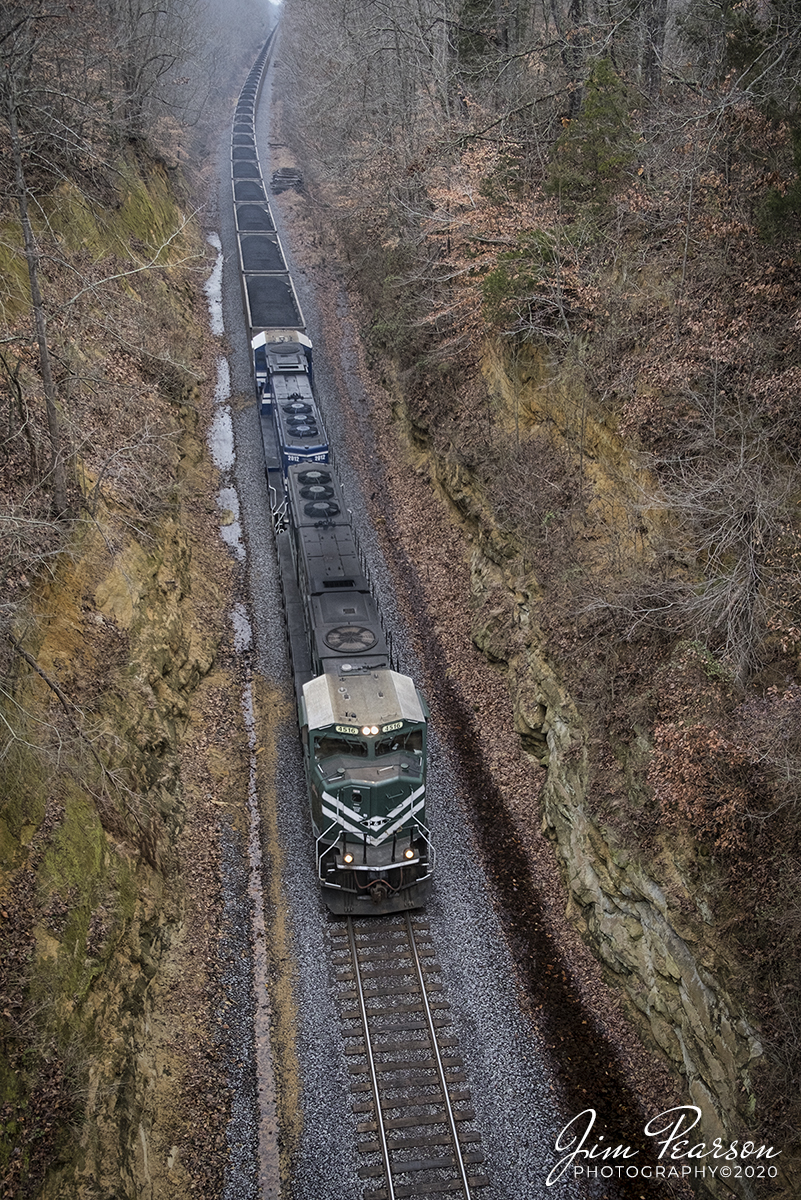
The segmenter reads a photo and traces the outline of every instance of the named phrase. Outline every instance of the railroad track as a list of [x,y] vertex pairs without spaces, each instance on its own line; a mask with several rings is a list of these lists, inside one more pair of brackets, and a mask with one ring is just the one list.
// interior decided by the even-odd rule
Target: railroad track
[[448,1194],[468,1200],[490,1181],[475,1170],[484,1162],[464,1070],[451,1023],[449,1002],[445,997],[427,921],[423,913],[405,913],[383,918],[348,919],[331,934],[354,1113],[364,1118],[359,1123],[360,1178],[377,1183],[365,1189],[364,1200],[398,1200],[402,1197],[424,1198]]

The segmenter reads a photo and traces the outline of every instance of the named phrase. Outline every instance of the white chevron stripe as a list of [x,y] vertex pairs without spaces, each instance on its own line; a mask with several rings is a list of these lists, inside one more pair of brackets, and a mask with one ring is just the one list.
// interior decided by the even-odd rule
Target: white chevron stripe
[[418,811],[424,807],[425,803],[425,798],[423,797],[416,806],[413,807],[408,813],[404,813],[395,824],[395,825],[384,831],[379,839],[379,843],[388,840],[388,838],[396,833],[399,828],[401,828],[405,820],[415,815]]
[[[322,810],[323,814],[337,824],[346,831],[352,833],[362,840],[364,832],[360,827],[354,825],[343,818],[341,814],[324,806]],[[373,838],[368,837],[368,843],[377,844]]]
[[[367,843],[375,847],[385,842],[401,828],[405,821],[413,816],[425,806],[424,784],[407,797],[388,815],[387,820],[398,818],[393,825],[381,831],[379,837],[368,835]],[[337,822],[344,830],[357,836],[363,841],[365,829],[359,824],[362,816],[345,805],[336,797],[323,790],[321,797],[323,814],[331,820]],[[419,797],[419,803],[414,803]]]
[[361,820],[361,814],[345,805],[337,796],[333,796],[324,790],[321,795],[324,812],[326,802],[334,811],[327,814],[344,823],[347,818],[358,824]]
[[406,807],[424,793],[424,787],[422,784],[418,789],[403,799],[399,805],[391,812],[387,814],[387,820],[390,821],[395,817]]

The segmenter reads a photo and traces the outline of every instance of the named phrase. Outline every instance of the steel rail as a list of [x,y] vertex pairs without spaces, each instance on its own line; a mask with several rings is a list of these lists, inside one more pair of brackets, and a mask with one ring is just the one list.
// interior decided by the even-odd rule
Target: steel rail
[[391,1162],[384,1123],[381,1110],[381,1100],[370,1036],[365,998],[362,983],[362,975],[359,963],[352,917],[348,916],[347,921],[348,937],[358,995],[358,1000],[364,1032],[365,1045],[375,1104],[376,1124],[381,1146],[381,1151],[387,1176],[387,1200],[396,1200],[392,1176]]
[[459,1140],[453,1108],[451,1104],[446,1077],[425,985],[423,973],[417,947],[410,913],[407,911],[405,915],[410,944],[420,985],[420,992],[430,1033],[430,1039],[432,1045],[452,1139],[454,1146],[456,1163],[459,1171],[466,1200],[471,1200],[470,1186]]

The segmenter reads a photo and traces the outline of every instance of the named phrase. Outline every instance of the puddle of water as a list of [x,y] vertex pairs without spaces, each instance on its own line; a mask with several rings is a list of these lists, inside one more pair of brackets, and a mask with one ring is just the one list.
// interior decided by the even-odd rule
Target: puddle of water
[[[260,1193],[263,1200],[279,1197],[280,1192],[277,1110],[270,1038],[269,982],[262,882],[262,854],[256,771],[256,739],[251,680],[249,675],[243,691],[242,704],[249,746],[248,819],[248,890],[250,899],[252,962],[255,1000],[253,1038],[256,1063]],[[208,433],[208,442],[214,463],[220,472],[231,471],[235,462],[234,432],[230,407],[231,381],[229,362],[225,356],[217,358],[217,377],[214,400],[218,407]],[[221,512],[220,535],[241,563],[246,561],[246,553],[242,537],[239,497],[234,486],[220,488],[217,501]],[[209,307],[211,332],[217,336],[223,335],[222,298],[223,253],[219,236],[213,232],[207,240],[218,252],[213,272],[204,287]],[[236,653],[243,653],[252,647],[252,629],[244,603],[236,603],[230,613]],[[236,1131],[229,1127],[229,1139]]]
[[249,881],[252,922],[253,978],[255,995],[254,1038],[257,1078],[258,1110],[259,1166],[261,1194],[264,1199],[278,1196],[280,1189],[280,1163],[278,1151],[278,1121],[270,1037],[269,975],[262,881],[262,855],[256,773],[256,735],[251,681],[249,677],[243,691],[242,704],[250,754],[250,768],[248,790],[248,812],[249,822],[248,851],[250,868]]
[[240,511],[239,500],[235,487],[226,487],[221,489],[218,495],[218,505],[223,513],[223,519],[220,530],[221,535],[226,544],[232,548],[238,560],[243,563],[246,559],[246,553],[242,538],[242,530],[240,520]]
[[230,409],[226,406],[218,410],[209,428],[207,439],[214,463],[220,471],[230,470],[235,464],[234,435]]
[[252,631],[251,626],[245,605],[237,601],[231,612],[231,621],[233,629],[234,646],[237,653],[243,653],[252,647]]
[[231,391],[231,380],[229,363],[227,358],[223,356],[217,359],[217,380],[214,399],[217,405],[230,399]]
[[218,251],[214,267],[211,275],[204,285],[204,290],[206,294],[210,313],[210,325],[212,333],[217,336],[222,336],[224,329],[222,311],[222,283],[223,261],[222,245],[219,236],[215,233],[211,233],[207,238],[208,243]]

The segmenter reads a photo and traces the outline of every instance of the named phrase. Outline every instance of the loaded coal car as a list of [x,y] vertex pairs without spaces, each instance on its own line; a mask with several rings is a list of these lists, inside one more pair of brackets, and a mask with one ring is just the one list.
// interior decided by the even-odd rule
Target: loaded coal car
[[311,373],[311,342],[301,335],[277,341],[262,340],[266,335],[253,339],[254,371],[261,415],[272,414],[282,467],[285,474],[291,464],[310,462],[328,463],[329,451],[327,439],[313,393]]
[[304,758],[316,847],[316,865],[326,904],[335,913],[383,913],[419,907],[427,900],[435,858],[426,823],[427,704],[412,679],[394,670],[376,604],[360,564],[358,548],[339,485],[331,469],[290,466],[287,473],[287,500],[283,534],[290,539],[299,596],[303,609],[306,644],[302,655],[293,651]]

